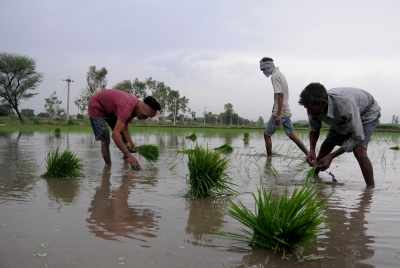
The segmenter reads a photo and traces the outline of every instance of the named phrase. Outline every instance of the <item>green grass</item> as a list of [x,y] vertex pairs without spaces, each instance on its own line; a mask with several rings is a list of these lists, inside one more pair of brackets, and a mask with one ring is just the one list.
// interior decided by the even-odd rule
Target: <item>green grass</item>
[[229,154],[233,152],[233,147],[231,145],[227,144],[224,144],[220,146],[213,149],[221,153],[225,154]]
[[193,149],[189,150],[185,150],[185,152],[188,156],[189,180],[189,196],[196,198],[203,198],[214,195],[229,194],[236,192],[231,188],[234,184],[230,182],[230,179],[227,174],[227,169],[230,163],[220,153],[197,146]]
[[278,197],[274,197],[271,191],[262,188],[258,190],[257,194],[253,194],[255,205],[255,213],[240,202],[238,203],[231,202],[228,214],[246,227],[239,234],[233,233],[226,233],[225,235],[239,241],[246,242],[253,248],[261,248],[270,249],[276,252],[284,254],[288,252],[292,252],[295,248],[308,245],[315,240],[320,230],[320,225],[325,220],[324,211],[325,205],[317,196],[315,189],[311,184],[307,183],[299,189],[295,189],[290,196],[287,193]]
[[143,145],[135,147],[136,151],[147,160],[150,161],[154,161],[158,160],[159,156],[159,147],[156,145],[146,144],[148,145]]
[[82,166],[81,161],[75,154],[68,150],[66,150],[61,153],[58,148],[56,150],[47,154],[46,163],[46,173],[42,176],[49,178],[58,178],[75,177],[79,176]]

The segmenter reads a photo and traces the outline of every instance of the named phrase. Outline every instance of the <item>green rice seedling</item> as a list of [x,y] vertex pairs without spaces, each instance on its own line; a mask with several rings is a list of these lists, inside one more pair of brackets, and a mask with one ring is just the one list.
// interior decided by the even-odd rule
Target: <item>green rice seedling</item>
[[244,144],[248,144],[249,142],[249,133],[246,132],[245,134],[244,132],[243,139]]
[[61,135],[61,129],[60,128],[56,128],[54,131],[54,133],[55,137],[59,138]]
[[231,145],[227,144],[224,144],[218,147],[214,148],[214,150],[224,154],[229,154],[233,152],[233,147]]
[[206,149],[196,146],[194,149],[186,151],[188,157],[189,179],[189,195],[195,198],[202,198],[215,195],[235,193],[235,191],[231,188],[234,184],[229,181],[229,178],[226,172],[229,165],[229,162],[218,152]]
[[398,145],[390,147],[391,150],[400,150],[400,146]]
[[55,178],[76,177],[79,176],[82,166],[81,161],[75,154],[68,150],[66,150],[61,153],[57,147],[56,151],[50,152],[47,154],[46,163],[46,173],[42,176],[46,177]]
[[136,151],[147,160],[150,161],[154,161],[158,160],[159,156],[159,147],[156,145],[146,144],[148,145],[142,145],[135,147]]
[[325,219],[324,209],[326,204],[318,198],[315,188],[310,184],[307,183],[300,188],[295,189],[290,196],[286,193],[282,196],[276,197],[272,196],[272,191],[268,191],[263,188],[259,188],[257,194],[252,194],[255,201],[255,211],[253,212],[240,202],[236,204],[232,202],[228,211],[229,215],[245,226],[242,233],[236,234],[232,232],[223,234],[239,241],[246,242],[253,248],[264,248],[273,250],[276,252],[284,254],[302,246],[305,246],[315,240]]
[[186,139],[189,139],[194,142],[195,141],[197,140],[197,137],[195,133],[190,134],[192,135],[186,136]]

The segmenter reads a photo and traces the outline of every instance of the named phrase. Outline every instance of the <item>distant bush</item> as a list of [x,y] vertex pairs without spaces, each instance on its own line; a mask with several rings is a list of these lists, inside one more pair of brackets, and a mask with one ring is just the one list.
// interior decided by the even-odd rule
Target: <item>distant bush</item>
[[33,109],[22,109],[21,111],[21,115],[24,117],[29,118],[33,118],[35,116],[34,111]]
[[49,113],[45,112],[42,112],[38,114],[37,117],[40,118],[49,118],[50,117]]
[[76,117],[78,120],[82,120],[86,118],[85,117],[83,114],[77,114]]
[[1,104],[0,107],[0,116],[7,116],[11,114],[12,114],[12,112],[11,107],[7,104]]

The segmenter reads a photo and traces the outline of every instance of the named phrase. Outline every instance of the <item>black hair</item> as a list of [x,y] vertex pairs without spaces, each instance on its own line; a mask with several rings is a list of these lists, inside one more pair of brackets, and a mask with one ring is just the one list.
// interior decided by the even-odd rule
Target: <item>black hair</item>
[[145,103],[149,106],[155,111],[161,111],[161,106],[159,102],[153,97],[152,96],[148,96],[144,98],[143,102]]
[[273,59],[269,57],[264,57],[260,60],[260,64],[262,62],[273,62]]
[[300,96],[299,104],[306,107],[313,105],[327,104],[328,102],[328,96],[326,88],[321,84],[315,82],[308,85],[307,85],[301,93]]

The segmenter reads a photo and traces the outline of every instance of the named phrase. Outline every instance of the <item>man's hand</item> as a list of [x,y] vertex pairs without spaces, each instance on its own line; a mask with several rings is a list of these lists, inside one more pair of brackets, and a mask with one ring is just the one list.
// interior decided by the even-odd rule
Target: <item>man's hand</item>
[[281,125],[282,117],[279,115],[274,115],[274,119],[275,123],[276,126],[280,126]]
[[141,168],[141,167],[138,161],[135,156],[130,155],[126,157],[126,161],[131,165],[132,169],[136,170],[140,170]]
[[323,170],[321,171],[328,169],[330,165],[333,159],[333,158],[332,154],[329,154],[327,155],[321,159],[317,161],[317,167],[321,170]]
[[307,155],[306,160],[310,166],[314,167],[316,164],[316,156],[315,151],[310,151]]
[[127,143],[126,145],[128,150],[129,150],[130,153],[136,153],[137,152],[136,149],[135,145],[132,143]]

